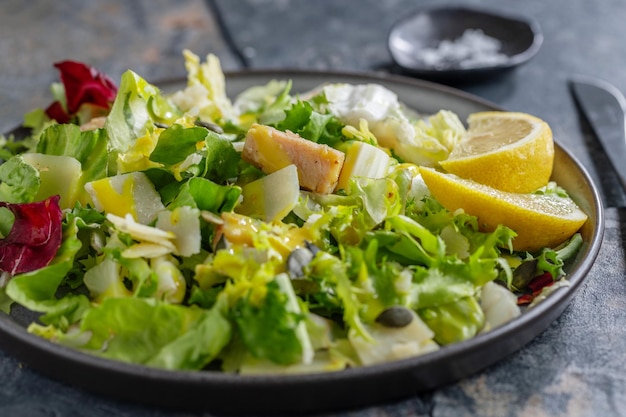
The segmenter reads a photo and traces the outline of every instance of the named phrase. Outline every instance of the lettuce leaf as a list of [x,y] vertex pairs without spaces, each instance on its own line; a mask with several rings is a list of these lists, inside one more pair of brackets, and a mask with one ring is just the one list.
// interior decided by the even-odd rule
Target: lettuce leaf
[[425,308],[418,310],[418,314],[425,323],[435,334],[434,338],[436,342],[442,345],[447,345],[469,339],[475,336],[483,326],[485,321],[484,313],[475,297],[471,296],[467,296],[456,300],[451,303]]
[[268,125],[277,123],[285,118],[285,109],[289,107],[291,100],[290,92],[292,84],[291,81],[279,81],[273,80],[262,86],[254,86],[242,92],[236,99],[234,105],[234,109],[238,113],[242,128],[247,129],[252,123],[257,122],[260,124]]
[[90,332],[92,336],[84,348],[89,350],[100,351],[102,356],[130,362],[144,363],[155,355],[161,347],[171,342],[184,333],[192,322],[196,320],[201,312],[199,309],[191,309],[157,302],[153,300],[137,298],[108,298],[100,305],[90,310],[84,317],[80,327],[82,332]]
[[[312,194],[304,194],[309,197],[309,201],[320,205],[325,210],[317,223],[318,228],[328,230],[337,242],[356,245],[370,232],[382,223],[386,217],[398,214],[402,208],[402,202],[396,182],[388,178],[376,179],[359,178],[359,180],[350,182],[350,193],[346,195],[330,194],[326,195]],[[305,201],[301,201],[299,206],[295,209],[300,215],[307,217],[315,212],[308,212]]]
[[[176,124],[161,133],[154,149],[149,156],[150,161],[163,165],[164,170],[171,172],[173,178],[162,173],[158,175],[162,178],[155,178],[155,183],[172,184],[173,179],[181,182],[184,178],[195,177],[203,177],[221,183],[237,177],[241,160],[240,153],[235,150],[231,142],[222,135],[201,127],[186,127]],[[153,176],[157,176],[153,169]],[[204,146],[200,145],[204,142]]]
[[12,211],[4,207],[0,207],[0,239],[5,238],[10,232],[13,226],[15,220],[15,216]]
[[347,328],[351,329],[366,340],[372,340],[369,335],[360,315],[361,305],[352,287],[352,283],[348,271],[348,266],[339,258],[324,252],[320,252],[313,260],[308,267],[309,270],[308,275],[311,280],[320,284],[320,291],[316,298],[326,297],[326,300],[322,300],[326,307],[333,304],[337,305],[338,311],[342,312],[343,320]]
[[87,183],[107,176],[108,166],[107,135],[105,130],[101,129],[82,131],[77,125],[69,124],[57,124],[49,127],[44,130],[41,135],[37,147],[37,152],[50,155],[69,156],[74,158],[80,162],[82,171],[78,187],[82,190],[80,200],[84,202],[88,201],[85,195],[84,186]]
[[[386,219],[386,231],[372,233],[367,239],[376,239],[381,247],[380,256],[386,256],[410,267],[413,272],[413,280],[409,305],[416,310],[449,304],[466,297],[473,297],[479,288],[488,282],[498,278],[500,269],[505,262],[500,257],[500,246],[509,242],[513,235],[511,230],[504,227],[497,228],[493,233],[478,233],[475,222],[463,214],[454,216],[442,208],[434,221],[428,215],[430,228],[407,216],[399,215]],[[464,240],[467,244],[463,251],[449,251],[446,242]],[[461,257],[458,252],[469,252]],[[438,234],[440,230],[448,233]],[[452,233],[455,237],[445,236]]]
[[232,211],[238,201],[241,194],[241,188],[236,186],[224,185],[217,184],[207,179],[195,177],[190,179],[180,187],[177,196],[168,207],[171,209],[177,207],[187,205],[218,214],[225,211]]
[[209,311],[203,311],[199,318],[194,322],[184,334],[165,345],[153,356],[147,361],[145,365],[174,370],[200,370],[217,357],[222,350],[229,342],[232,336],[232,325],[226,317],[225,304],[225,297],[221,297],[216,304]]
[[180,111],[161,95],[159,89],[148,82],[131,70],[127,70],[122,76],[118,93],[106,121],[105,127],[108,135],[110,151],[125,152],[137,138],[141,137],[154,128],[154,122],[167,123],[173,123],[180,114]]
[[356,196],[362,201],[364,210],[371,220],[372,223],[376,225],[380,224],[387,218],[397,215],[401,210],[401,201],[398,186],[396,182],[388,178],[373,179],[361,178],[357,181],[352,181],[350,185],[350,196]]
[[183,50],[187,75],[187,88],[183,91],[173,94],[172,99],[183,111],[196,113],[201,120],[212,122],[222,122],[235,120],[236,116],[231,102],[226,94],[225,83],[225,77],[222,71],[220,62],[218,57],[212,54],[207,55],[205,62],[201,62],[198,56],[188,50]]
[[197,151],[197,144],[205,139],[207,135],[207,130],[200,127],[186,128],[179,124],[175,124],[162,132],[159,136],[157,144],[155,148],[150,155],[149,160],[167,165],[173,165],[183,161],[191,154]]
[[573,257],[579,250],[583,242],[582,237],[580,233],[576,233],[566,242],[560,247],[555,249],[547,248],[543,249],[537,258],[537,270],[538,274],[545,272],[549,272],[555,280],[565,275],[563,268],[566,261]]
[[260,302],[256,301],[248,294],[237,301],[231,312],[239,334],[248,351],[256,358],[266,359],[278,364],[286,365],[296,363],[302,360],[303,349],[297,333],[297,325],[303,318],[287,309],[288,297],[280,290],[279,286],[274,280],[266,284],[266,295]]
[[399,101],[396,94],[382,86],[373,84],[358,85],[338,84],[332,84],[324,87],[323,92],[328,103],[328,109],[345,124],[358,128],[363,119],[367,122],[370,130],[375,136],[379,145],[388,148],[398,159],[419,165],[434,166],[437,162],[447,158],[454,145],[460,141],[465,132],[465,128],[455,113],[443,110],[425,119],[412,120]]
[[27,203],[32,202],[39,190],[40,184],[40,178],[39,171],[24,161],[21,156],[15,156],[0,165],[0,201],[11,203]]
[[326,144],[332,147],[338,147],[344,139],[342,132],[344,125],[338,118],[331,114],[324,114],[316,111],[310,103],[306,101],[298,100],[285,110],[285,118],[273,126],[282,131],[288,130],[298,134],[302,137],[317,143]]
[[220,183],[224,182],[237,176],[239,172],[240,153],[235,150],[231,142],[225,139],[217,133],[209,131],[205,140],[206,146],[205,164],[206,168],[203,176],[213,181]]
[[396,263],[380,257],[378,253],[378,240],[372,240],[362,246],[363,248],[351,246],[341,247],[341,254],[343,262],[349,266],[348,273],[358,299],[360,316],[367,324],[372,324],[380,313],[387,307],[407,304],[412,273]]

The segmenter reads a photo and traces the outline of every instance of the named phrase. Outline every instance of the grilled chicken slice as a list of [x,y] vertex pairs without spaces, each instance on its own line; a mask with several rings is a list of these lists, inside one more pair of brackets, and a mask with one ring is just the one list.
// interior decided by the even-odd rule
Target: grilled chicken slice
[[243,159],[268,174],[292,164],[297,168],[299,181],[301,188],[324,194],[332,193],[338,181],[345,158],[345,154],[326,145],[319,144],[305,139],[294,133],[288,131],[284,132],[265,125],[253,124],[248,131],[242,153]]

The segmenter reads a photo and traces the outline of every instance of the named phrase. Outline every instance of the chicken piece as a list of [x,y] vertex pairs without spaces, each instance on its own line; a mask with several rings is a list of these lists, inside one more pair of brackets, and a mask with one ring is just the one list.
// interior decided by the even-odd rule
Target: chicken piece
[[315,192],[325,194],[331,193],[335,189],[345,158],[345,154],[326,145],[322,145],[305,139],[294,133],[288,131],[284,132],[265,125],[253,124],[248,131],[242,153],[242,159],[259,168],[267,174],[274,172],[291,164],[296,166],[298,173],[299,183],[302,188]]

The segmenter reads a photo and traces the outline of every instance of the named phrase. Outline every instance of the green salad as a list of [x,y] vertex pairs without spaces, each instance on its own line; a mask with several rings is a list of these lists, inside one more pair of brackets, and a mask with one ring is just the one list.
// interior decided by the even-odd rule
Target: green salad
[[[515,232],[503,225],[490,232],[480,231],[476,218],[459,210],[450,212],[431,196],[417,169],[443,161],[466,132],[457,115],[446,110],[422,117],[401,104],[395,93],[380,85],[325,84],[310,92],[293,92],[290,80],[277,80],[247,89],[236,97],[228,97],[219,60],[210,54],[204,62],[186,50],[187,87],[168,95],[129,69],[117,84],[87,65],[68,60],[57,64],[62,80],[52,86],[53,104],[25,115],[24,125],[31,129],[27,138],[0,137],[0,305],[7,314],[16,303],[38,314],[27,331],[59,344],[105,358],[167,369],[212,370],[245,374],[327,372],[415,357],[476,336],[516,318],[524,306],[567,283],[562,266],[581,245],[578,233],[559,246],[530,253],[511,250]],[[542,192],[564,192],[556,186]]]

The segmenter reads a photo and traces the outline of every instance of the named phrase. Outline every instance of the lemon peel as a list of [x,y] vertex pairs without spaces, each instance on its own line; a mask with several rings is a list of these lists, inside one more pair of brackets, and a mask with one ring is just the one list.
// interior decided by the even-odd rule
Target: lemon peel
[[506,192],[466,179],[447,173],[443,173],[431,168],[420,167],[420,173],[432,196],[451,212],[461,208],[467,213],[478,218],[479,227],[484,231],[493,231],[500,224],[507,226],[518,234],[513,240],[513,249],[519,251],[534,251],[546,247],[555,247],[573,235],[587,221],[587,216],[571,198],[547,194],[514,193]]
[[546,185],[552,173],[554,161],[554,146],[552,132],[548,124],[541,119],[526,113],[490,111],[471,114],[468,119],[469,127],[465,136],[453,149],[448,158],[439,164],[443,169],[460,177],[470,179],[503,191],[519,193],[528,193]]

